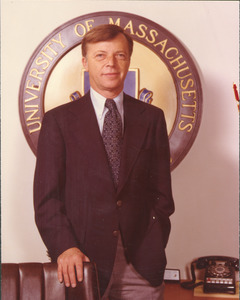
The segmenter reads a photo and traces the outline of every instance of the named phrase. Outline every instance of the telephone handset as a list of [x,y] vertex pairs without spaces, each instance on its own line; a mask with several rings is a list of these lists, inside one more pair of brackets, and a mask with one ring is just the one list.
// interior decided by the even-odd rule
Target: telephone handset
[[[223,256],[208,256],[204,257],[201,257],[191,263],[191,269],[192,281],[180,283],[182,287],[188,289],[192,289],[199,285],[203,285],[203,291],[206,293],[227,293],[234,294],[236,293],[235,280],[235,272],[239,270],[239,259],[235,258]],[[194,265],[195,263],[197,269],[201,269],[205,268],[205,272],[204,281],[196,283],[196,279]]]

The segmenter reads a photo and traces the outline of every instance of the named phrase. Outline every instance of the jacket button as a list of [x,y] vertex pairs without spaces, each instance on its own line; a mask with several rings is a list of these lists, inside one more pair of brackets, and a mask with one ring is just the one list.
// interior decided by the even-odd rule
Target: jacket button
[[117,201],[117,206],[120,207],[122,206],[122,201],[120,200]]
[[118,236],[118,231],[116,230],[114,231],[113,232],[113,236],[116,237]]

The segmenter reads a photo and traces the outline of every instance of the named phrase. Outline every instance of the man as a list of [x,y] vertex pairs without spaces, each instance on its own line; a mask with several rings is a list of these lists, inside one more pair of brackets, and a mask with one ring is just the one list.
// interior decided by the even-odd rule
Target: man
[[163,276],[166,263],[165,250],[170,230],[169,216],[174,210],[171,188],[169,144],[164,116],[160,109],[135,99],[123,93],[124,81],[129,68],[133,45],[131,37],[126,34],[121,27],[114,25],[100,25],[88,32],[82,40],[82,63],[89,74],[91,90],[79,100],[58,107],[45,114],[39,138],[34,188],[35,214],[36,222],[43,240],[47,247],[51,259],[58,262],[58,275],[60,282],[64,281],[66,286],[76,287],[76,282],[82,280],[82,262],[91,260],[96,263],[99,275],[101,293],[104,299],[162,299],[163,287]]

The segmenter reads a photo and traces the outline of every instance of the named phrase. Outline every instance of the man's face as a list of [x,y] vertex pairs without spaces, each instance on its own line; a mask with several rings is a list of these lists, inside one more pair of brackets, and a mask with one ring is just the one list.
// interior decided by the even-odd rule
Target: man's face
[[130,63],[130,58],[128,46],[128,43],[124,35],[120,33],[114,39],[95,43],[91,43],[87,44],[87,55],[82,60],[84,68],[89,72],[90,84],[93,89],[102,95],[107,98],[112,98],[118,95],[122,90],[124,85],[124,81],[127,74]]

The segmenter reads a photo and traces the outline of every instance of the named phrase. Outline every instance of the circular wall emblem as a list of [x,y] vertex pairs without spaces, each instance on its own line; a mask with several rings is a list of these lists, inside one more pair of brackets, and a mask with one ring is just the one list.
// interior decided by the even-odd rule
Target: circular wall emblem
[[121,12],[108,11],[94,13],[81,16],[67,22],[55,30],[45,38],[37,48],[29,60],[22,77],[19,94],[19,110],[22,127],[28,143],[35,155],[36,154],[38,138],[44,113],[48,110],[69,101],[75,101],[89,89],[88,73],[83,68],[81,62],[81,41],[84,35],[95,26],[102,24],[115,24],[124,28],[132,37],[134,41],[134,49],[129,71],[126,77],[124,91],[142,101],[163,109],[167,124],[171,155],[171,171],[179,164],[189,151],[196,137],[200,125],[202,110],[202,94],[201,85],[197,69],[191,57],[179,40],[163,27],[147,19],[137,15]]

